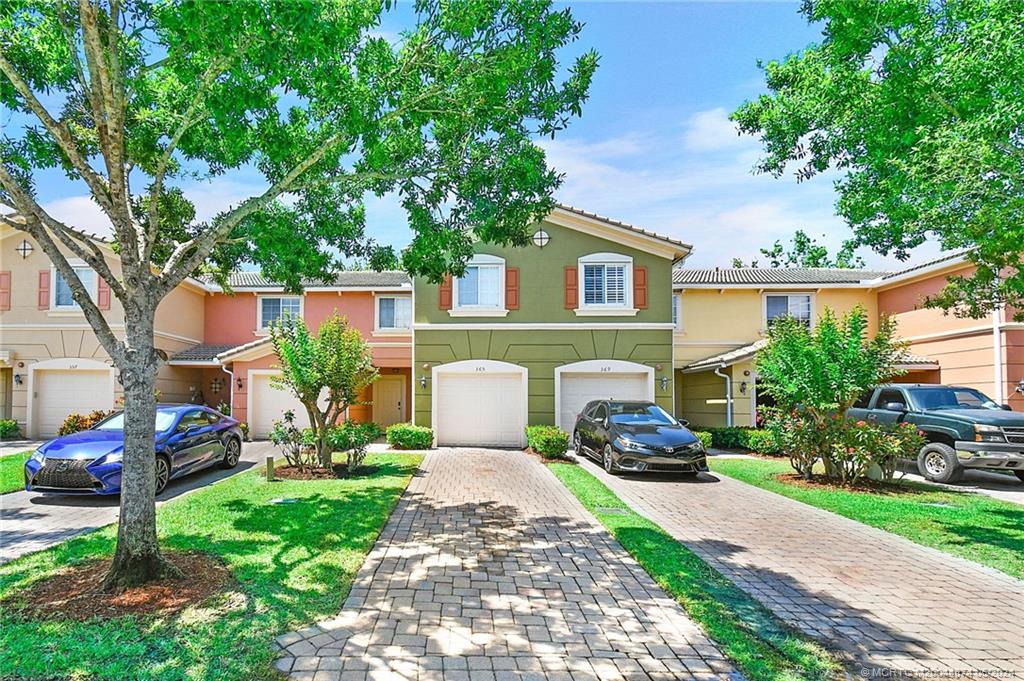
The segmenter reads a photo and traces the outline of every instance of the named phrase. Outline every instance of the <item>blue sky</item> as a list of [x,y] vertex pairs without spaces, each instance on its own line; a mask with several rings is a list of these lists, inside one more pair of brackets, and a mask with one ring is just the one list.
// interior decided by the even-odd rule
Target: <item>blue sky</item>
[[[728,266],[733,257],[756,258],[759,248],[802,229],[834,247],[851,233],[834,212],[833,174],[798,184],[792,176],[778,179],[750,172],[760,150],[757,139],[738,136],[726,116],[739,104],[763,91],[763,78],[756,61],[782,58],[820,38],[820,27],[807,25],[796,3],[667,3],[570,3],[577,18],[586,23],[581,40],[566,52],[566,60],[592,47],[602,58],[583,116],[553,140],[541,140],[552,165],[566,177],[557,195],[558,200],[692,243],[695,247],[688,266]],[[56,216],[87,228],[102,229],[103,220],[80,187],[50,175],[40,186],[41,197]],[[257,176],[243,174],[187,189],[203,218],[260,190]],[[375,238],[400,248],[410,239],[403,214],[394,197],[368,200],[368,229]],[[411,16],[410,5],[402,5],[385,20],[383,32],[395,34]],[[899,267],[895,260],[862,250],[870,266]],[[920,251],[912,260],[933,256],[934,250]]]

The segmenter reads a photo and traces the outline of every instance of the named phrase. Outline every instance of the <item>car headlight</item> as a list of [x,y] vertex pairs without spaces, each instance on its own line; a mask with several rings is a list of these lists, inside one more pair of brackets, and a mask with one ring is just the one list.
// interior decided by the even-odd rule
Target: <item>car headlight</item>
[[30,455],[30,460],[35,461],[39,463],[45,463],[45,455],[41,450],[37,449]]
[[1004,442],[1006,441],[1001,429],[997,426],[989,425],[977,424],[974,426],[975,434],[975,441],[982,442]]
[[647,449],[645,445],[641,443],[628,440],[620,436],[616,441],[622,448],[632,450],[640,450]]

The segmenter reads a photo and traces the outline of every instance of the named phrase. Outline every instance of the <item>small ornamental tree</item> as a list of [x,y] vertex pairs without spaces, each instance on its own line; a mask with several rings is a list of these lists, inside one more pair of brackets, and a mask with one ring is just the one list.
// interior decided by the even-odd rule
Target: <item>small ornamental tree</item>
[[275,387],[292,392],[306,408],[312,432],[312,440],[320,465],[329,470],[332,466],[332,451],[330,431],[350,405],[356,404],[360,393],[378,378],[378,372],[372,363],[371,349],[357,329],[349,327],[346,319],[335,314],[320,325],[317,336],[312,336],[301,319],[284,318],[281,322],[271,326],[270,337],[280,361],[281,375],[272,380]]
[[756,362],[759,389],[775,400],[778,412],[773,423],[796,471],[807,479],[811,476],[813,464],[820,459],[826,464],[826,475],[832,477],[836,470],[831,464],[836,438],[833,430],[843,427],[843,415],[864,392],[898,375],[897,363],[906,350],[904,344],[896,339],[895,320],[882,316],[875,337],[868,339],[868,316],[863,307],[858,306],[839,318],[827,307],[813,330],[791,317],[778,318],[769,328],[767,345],[759,351]]
[[[393,0],[179,0],[19,0],[0,3],[0,224],[27,233],[50,259],[123,380],[126,418],[120,518],[115,556],[103,588],[114,591],[175,573],[158,548],[154,491],[155,379],[165,356],[154,346],[154,318],[161,301],[187,278],[207,271],[224,284],[227,272],[247,261],[294,293],[307,281],[331,281],[342,256],[362,259],[375,269],[393,265],[397,255],[365,233],[365,196],[392,194],[401,202],[413,235],[400,263],[407,272],[439,281],[445,273],[461,273],[476,239],[504,245],[526,245],[534,223],[550,211],[560,179],[534,141],[557,133],[581,113],[598,60],[594,52],[584,52],[570,65],[558,58],[583,30],[567,8],[554,9],[550,1],[416,0],[401,34],[391,40],[381,32],[382,16],[394,6]],[[105,217],[120,261],[114,267],[96,240],[53,215],[37,195],[38,184],[53,182],[53,172],[90,197]],[[101,276],[124,311],[124,330],[116,333],[71,266],[79,259]],[[250,196],[197,211],[192,191],[210,182],[239,180],[254,186]]]

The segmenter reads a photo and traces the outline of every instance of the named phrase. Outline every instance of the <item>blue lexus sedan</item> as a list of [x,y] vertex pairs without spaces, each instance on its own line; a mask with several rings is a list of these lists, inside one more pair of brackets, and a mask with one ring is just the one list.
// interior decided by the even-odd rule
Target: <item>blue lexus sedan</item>
[[[36,450],[25,464],[25,490],[51,494],[92,494],[111,495],[120,493],[124,436],[124,412],[118,412],[90,429],[51,440]],[[189,404],[162,404],[157,407],[155,426],[156,494],[160,494],[171,480],[214,465],[228,469],[237,466],[241,453],[242,434],[238,421],[205,406]]]

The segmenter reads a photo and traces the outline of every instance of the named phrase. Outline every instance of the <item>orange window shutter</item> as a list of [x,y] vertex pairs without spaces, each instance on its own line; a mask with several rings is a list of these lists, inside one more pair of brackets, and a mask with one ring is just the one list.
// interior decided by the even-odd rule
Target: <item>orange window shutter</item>
[[564,269],[564,296],[566,309],[576,309],[578,306],[578,269],[574,266],[566,266]]
[[49,270],[39,271],[38,284],[38,309],[44,310],[49,309],[50,303],[50,294],[51,274]]
[[444,310],[451,310],[453,305],[452,298],[452,279],[451,275],[445,275],[439,287],[439,309]]
[[11,309],[11,272],[5,271],[0,273],[0,311],[6,311]]
[[519,268],[506,268],[505,307],[509,310],[519,310],[520,285]]
[[647,272],[646,267],[634,267],[634,307],[638,309],[647,309],[648,305],[648,293]]
[[109,310],[111,301],[111,291],[108,283],[101,277],[98,278],[97,295],[97,307],[101,310]]

